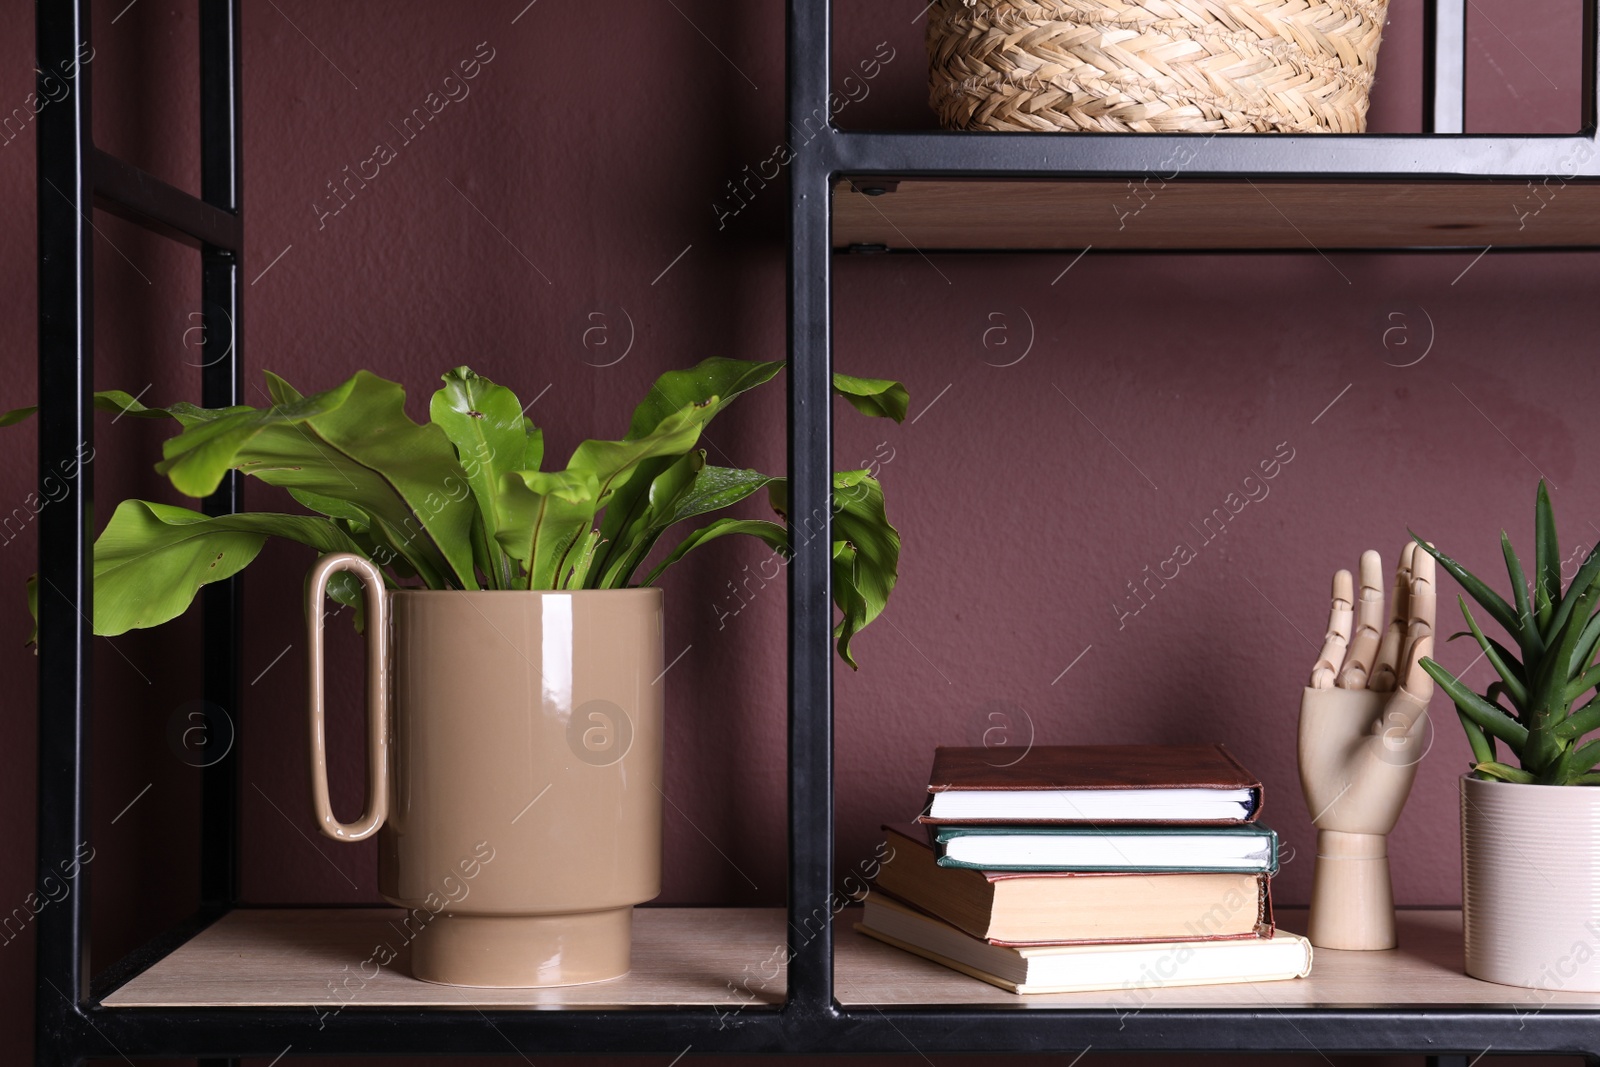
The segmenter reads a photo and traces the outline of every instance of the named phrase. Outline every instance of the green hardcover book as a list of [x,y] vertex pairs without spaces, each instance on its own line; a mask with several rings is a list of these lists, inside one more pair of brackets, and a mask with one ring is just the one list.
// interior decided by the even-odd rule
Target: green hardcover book
[[940,866],[991,871],[1036,871],[1177,873],[1222,872],[1276,873],[1278,865],[1278,836],[1269,828],[1258,823],[1229,826],[1096,827],[1083,825],[977,826],[947,826],[938,829],[935,840]]

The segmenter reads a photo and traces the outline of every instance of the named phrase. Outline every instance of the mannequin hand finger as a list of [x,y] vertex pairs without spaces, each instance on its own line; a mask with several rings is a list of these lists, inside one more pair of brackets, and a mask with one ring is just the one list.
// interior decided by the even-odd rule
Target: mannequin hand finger
[[1391,595],[1389,621],[1379,648],[1372,675],[1368,683],[1369,690],[1380,692],[1392,692],[1398,684],[1398,671],[1409,613],[1409,600],[1413,559],[1416,546],[1415,541],[1407,541],[1400,554]]
[[1414,557],[1405,645],[1400,662],[1407,665],[1408,671],[1411,663],[1431,653],[1416,654],[1413,649],[1424,637],[1431,638],[1434,634],[1436,603],[1436,570],[1434,558],[1426,552],[1418,551]]
[[1433,694],[1434,683],[1432,678],[1422,667],[1419,661],[1430,656],[1433,649],[1433,635],[1427,634],[1417,638],[1410,648],[1405,666],[1403,692],[1425,706]]
[[1338,678],[1337,686],[1348,689],[1365,689],[1370,675],[1380,640],[1383,623],[1384,601],[1382,583],[1382,559],[1376,551],[1368,550],[1362,554],[1360,565],[1361,586],[1356,611],[1356,629],[1350,642],[1346,663]]
[[1329,623],[1321,653],[1311,675],[1310,686],[1317,689],[1332,689],[1349,641],[1353,619],[1353,578],[1349,571],[1341,569],[1334,575]]

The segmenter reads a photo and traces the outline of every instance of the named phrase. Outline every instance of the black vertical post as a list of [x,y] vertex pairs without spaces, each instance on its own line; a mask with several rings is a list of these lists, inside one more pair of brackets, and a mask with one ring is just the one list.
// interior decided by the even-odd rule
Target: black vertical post
[[[1424,79],[1424,128],[1427,133],[1456,134],[1464,132],[1465,84],[1466,0],[1428,0],[1425,8]],[[1587,2],[1583,5],[1588,9],[1593,5]]]
[[1582,30],[1582,76],[1583,94],[1581,108],[1581,131],[1594,136],[1597,124],[1597,110],[1600,106],[1600,81],[1597,77],[1597,50],[1600,46],[1597,36],[1600,31],[1600,21],[1597,17],[1600,0],[1587,0],[1582,6],[1583,25]]
[[[89,735],[92,654],[91,519],[93,426],[92,421],[92,177],[87,168],[90,145],[90,63],[78,59],[90,36],[88,0],[39,0],[36,9],[36,61],[39,98],[53,101],[37,112],[37,250],[39,261],[39,449],[40,497],[53,502],[38,512],[39,559],[38,590],[39,635],[37,892],[70,883],[72,891],[36,916],[36,1046],[39,1065],[75,1064],[78,1011],[88,997],[89,887],[91,870],[77,850],[87,842]],[[70,483],[71,491],[59,497],[62,482]],[[62,81],[71,86],[64,98],[59,94]]]
[[[814,143],[803,145],[791,167],[788,276],[789,524],[793,557],[789,565],[789,803],[790,827],[788,1000],[786,1010],[803,1020],[833,1010],[831,894],[833,860],[831,578],[830,212],[828,202],[832,163],[829,128]],[[790,0],[788,15],[787,107],[791,132],[797,140],[808,119],[828,124],[829,4],[812,0]]]
[[[238,901],[239,775],[241,582],[236,577],[204,587],[203,692],[208,708],[202,791],[201,848],[201,903],[204,908],[226,909]],[[201,199],[236,214],[241,208],[240,188],[242,164],[239,0],[200,0]],[[202,403],[209,408],[242,403],[240,360],[242,239],[238,249],[202,247]],[[241,509],[241,476],[230,471],[217,491],[203,502],[206,514],[231,514]]]

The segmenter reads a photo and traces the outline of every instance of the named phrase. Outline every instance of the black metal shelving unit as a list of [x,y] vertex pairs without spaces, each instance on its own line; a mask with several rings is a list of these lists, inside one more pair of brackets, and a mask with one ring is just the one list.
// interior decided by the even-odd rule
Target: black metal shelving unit
[[[1116,1010],[1001,1006],[841,1007],[835,998],[831,931],[811,932],[807,918],[830,913],[834,895],[830,538],[801,539],[789,569],[789,964],[782,1006],[747,1006],[730,1018],[708,1008],[486,1010],[352,1007],[314,1026],[304,1008],[108,1008],[104,998],[238,905],[238,750],[205,770],[200,913],[99,975],[88,974],[88,870],[75,893],[38,916],[37,1064],[60,1067],[95,1057],[193,1056],[216,1065],[244,1055],[421,1054],[767,1052],[1058,1052],[1140,1050],[1420,1053],[1460,1066],[1482,1052],[1566,1052],[1600,1061],[1600,1010],[1447,1004],[1386,1007],[1378,989],[1369,1008],[1145,1009],[1132,1029]],[[90,134],[89,69],[80,67],[78,91],[39,114],[40,479],[92,438],[92,209],[103,206],[195,243],[202,249],[206,341],[202,397],[208,405],[235,403],[239,394],[240,264],[242,254],[239,0],[201,0],[202,193],[197,199],[94,148]],[[794,514],[822,517],[830,510],[830,394],[835,198],[878,186],[927,179],[1090,181],[1157,173],[1193,136],[1043,135],[848,132],[829,127],[798,152],[790,167],[789,334],[789,467]],[[1585,0],[1583,129],[1565,136],[1462,135],[1466,0],[1429,0],[1428,133],[1402,136],[1231,136],[1213,141],[1195,180],[1323,181],[1447,185],[1560,176],[1575,186],[1600,176],[1595,116],[1598,0]],[[83,467],[79,492],[39,515],[41,590],[38,864],[41,878],[71,858],[88,831],[92,633],[90,467]],[[830,14],[826,0],[789,0],[787,116],[797,131],[829,114]],[[238,592],[230,582],[208,587],[205,694],[224,709],[237,706]],[[37,66],[49,72],[91,40],[87,0],[37,0]],[[206,507],[225,512],[237,507],[238,484],[230,481]]]

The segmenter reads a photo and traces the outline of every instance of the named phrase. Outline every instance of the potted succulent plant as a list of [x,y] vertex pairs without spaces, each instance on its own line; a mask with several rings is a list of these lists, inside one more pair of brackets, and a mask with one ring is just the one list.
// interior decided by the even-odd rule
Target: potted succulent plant
[[[272,536],[306,544],[322,552],[306,588],[313,804],[324,835],[349,842],[379,834],[379,891],[409,912],[401,927],[415,977],[458,985],[533,986],[605,980],[628,970],[632,906],[658,893],[662,770],[662,605],[656,577],[691,550],[729,533],[759,537],[783,563],[791,551],[789,528],[777,521],[723,516],[692,524],[762,491],[779,517],[789,510],[786,481],[756,471],[710,466],[697,444],[705,424],[737,396],[776,377],[782,363],[711,359],[656,380],[621,439],[583,441],[562,470],[543,470],[543,438],[514,392],[460,367],[446,373],[422,425],[406,416],[402,386],[365,372],[309,397],[268,373],[269,408],[146,407],[121,391],[97,394],[96,404],[132,415],[176,419],[182,431],[165,442],[159,470],[187,496],[207,496],[231,469],[287,490],[307,514],[246,513],[219,517],[145,500],[123,500],[94,544],[94,632],[108,636],[165,622],[184,612],[202,586],[240,572]],[[882,610],[896,580],[900,544],[877,481],[863,470],[834,475],[832,559],[838,653],[854,667],[851,639]],[[331,811],[324,754],[322,692],[324,595],[354,607],[367,641],[367,808],[354,823],[342,823]],[[865,414],[903,420],[909,396],[899,382],[834,375],[834,390]],[[689,532],[640,577],[660,538],[682,523]],[[815,536],[822,515],[792,523],[797,536]]]
[[[1600,544],[1590,551],[1563,592],[1562,561],[1550,498],[1542,480],[1537,489],[1534,568],[1530,580],[1504,531],[1500,540],[1513,591],[1510,603],[1448,556],[1417,539],[1511,638],[1516,651],[1485,633],[1463,597],[1460,602],[1470,633],[1499,677],[1481,696],[1429,658],[1421,664],[1453,700],[1473,751],[1473,768],[1460,779],[1466,971],[1474,977],[1505,984],[1556,990],[1600,992],[1600,788],[1600,739],[1583,740],[1600,725],[1600,669],[1593,662],[1600,639]],[[1516,762],[1500,758],[1502,743]]]

